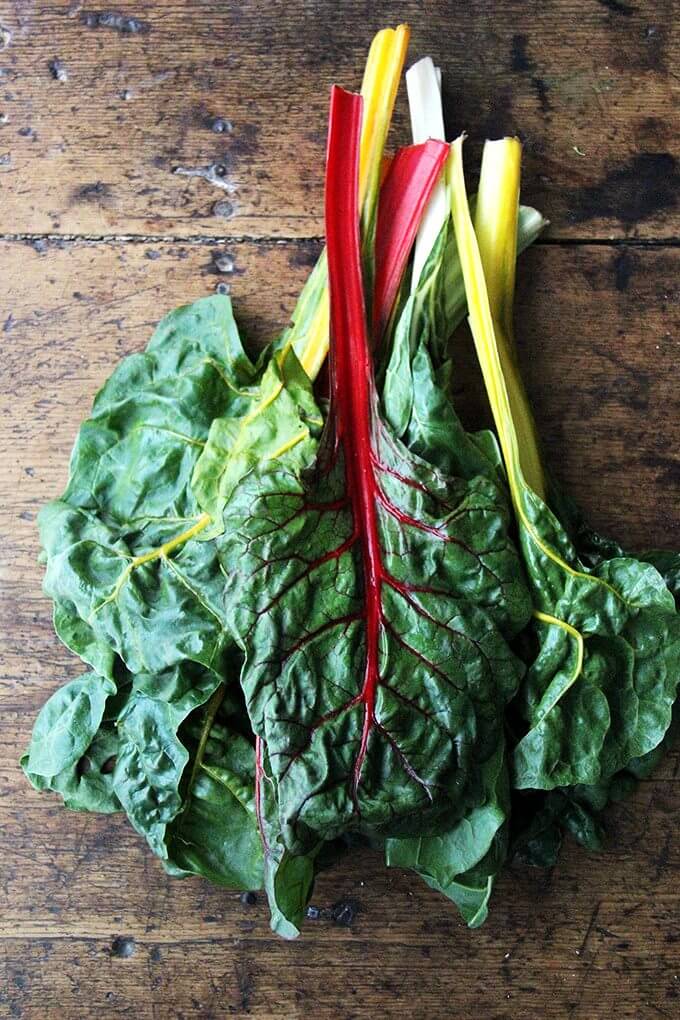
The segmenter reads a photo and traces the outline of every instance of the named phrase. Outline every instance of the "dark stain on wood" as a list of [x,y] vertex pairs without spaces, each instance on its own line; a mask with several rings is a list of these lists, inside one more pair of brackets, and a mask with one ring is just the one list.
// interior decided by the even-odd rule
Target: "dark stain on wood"
[[134,938],[130,937],[118,936],[112,940],[110,954],[113,957],[121,959],[128,959],[134,955],[136,951],[136,946]]
[[570,215],[573,222],[579,223],[603,216],[609,216],[616,219],[629,228],[665,210],[671,210],[677,207],[680,194],[680,176],[677,159],[668,152],[642,152],[631,157],[627,162],[612,169],[602,181],[573,190]]
[[104,204],[111,198],[112,192],[109,185],[101,181],[97,181],[93,183],[82,185],[73,192],[73,201],[98,204]]
[[638,9],[638,8],[621,0],[596,0],[599,4],[609,10],[610,12],[628,17],[634,14]]
[[531,76],[531,83],[539,103],[542,112],[548,114],[551,110],[551,104],[549,96],[549,87],[542,77],[535,76]]
[[623,292],[627,291],[635,265],[635,258],[630,249],[623,247],[613,258],[613,263],[616,291]]
[[527,35],[521,34],[516,34],[512,36],[511,55],[511,69],[515,72],[521,73],[533,71],[535,65],[528,55],[527,50],[529,40]]
[[516,134],[515,121],[513,115],[513,91],[509,88],[501,88],[491,94],[487,110],[480,111],[482,122],[482,135],[489,138],[496,138]]
[[92,29],[104,28],[112,30],[122,35],[135,35],[147,33],[151,30],[150,24],[135,16],[127,15],[114,11],[96,11],[82,10],[80,14],[80,21],[83,26]]

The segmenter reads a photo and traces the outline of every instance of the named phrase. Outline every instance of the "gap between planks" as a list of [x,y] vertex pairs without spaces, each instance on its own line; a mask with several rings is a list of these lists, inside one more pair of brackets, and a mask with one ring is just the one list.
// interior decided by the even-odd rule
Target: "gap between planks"
[[[117,243],[142,244],[181,244],[201,246],[228,244],[282,245],[299,244],[323,244],[325,239],[322,235],[296,236],[213,235],[133,234],[80,234],[58,233],[0,233],[0,243],[29,243],[44,242],[54,244],[86,243],[91,245]],[[658,238],[608,238],[588,237],[554,238],[538,238],[532,246],[576,247],[580,246],[658,248],[680,248],[680,237]]]

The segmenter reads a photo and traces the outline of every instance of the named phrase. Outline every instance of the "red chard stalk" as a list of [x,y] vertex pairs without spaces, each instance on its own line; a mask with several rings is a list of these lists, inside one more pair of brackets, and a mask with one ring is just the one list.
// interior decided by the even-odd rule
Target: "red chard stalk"
[[306,473],[271,464],[248,475],[226,508],[220,555],[226,582],[226,610],[245,656],[241,680],[253,729],[267,749],[283,841],[296,854],[350,828],[399,833],[412,815],[458,812],[485,759],[496,750],[502,726],[502,706],[516,688],[522,668],[504,640],[525,623],[529,609],[515,551],[507,534],[508,516],[504,498],[489,478],[449,478],[413,456],[392,435],[379,416],[365,306],[359,225],[358,178],[361,97],[332,89],[326,180],[326,221],[331,331],[331,407],[317,463]]

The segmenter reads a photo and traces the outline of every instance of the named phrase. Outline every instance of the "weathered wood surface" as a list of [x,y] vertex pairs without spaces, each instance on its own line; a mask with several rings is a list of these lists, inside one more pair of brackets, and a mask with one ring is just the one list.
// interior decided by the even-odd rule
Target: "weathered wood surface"
[[[329,85],[334,81],[357,88],[372,31],[401,19],[412,22],[412,59],[431,52],[443,68],[447,117],[451,132],[468,129],[473,139],[503,132],[519,132],[527,142],[526,195],[550,214],[553,237],[680,237],[678,138],[680,134],[680,6],[676,0],[554,0],[474,0],[431,3],[336,0],[217,3],[212,0],[122,0],[109,10],[91,2],[3,0],[0,11],[6,45],[0,52],[0,231],[5,232],[202,235],[305,236],[322,234],[321,175]],[[407,138],[404,96],[398,105],[395,138]]]
[[[387,873],[378,857],[367,853],[320,877],[313,901],[327,911],[294,945],[271,938],[263,897],[252,907],[200,880],[172,881],[121,817],[75,816],[29,788],[16,766],[36,711],[50,692],[79,666],[52,634],[49,603],[40,593],[35,512],[65,481],[69,444],[97,389],[119,357],[143,347],[158,316],[178,302],[210,293],[220,281],[230,285],[238,316],[250,334],[261,341],[283,324],[318,246],[313,241],[228,245],[47,243],[0,242],[0,278],[5,280],[0,465],[2,521],[0,615],[0,1016],[62,1020],[131,1016],[143,1020],[243,1017],[342,1020],[374,1017],[548,1018],[644,1020],[678,1016],[680,925],[677,754],[630,801],[610,813],[612,852],[596,858],[570,846],[553,873],[513,870],[500,881],[487,927],[471,933],[460,923],[452,906],[406,873]],[[676,507],[680,498],[680,396],[677,385],[680,251],[598,246],[541,246],[522,257],[518,321],[523,325],[522,358],[553,463],[597,523],[632,544],[680,544]],[[460,406],[468,421],[480,421],[485,414],[479,381],[461,339]],[[344,900],[359,909],[349,928],[333,923],[329,911]],[[234,260],[232,274],[215,274],[213,254],[228,250]]]
[[[412,57],[432,52],[443,67],[449,130],[471,129],[470,163],[484,134],[519,130],[526,142],[525,196],[551,217],[550,239],[523,257],[518,308],[523,366],[552,465],[597,525],[631,546],[680,546],[680,398],[677,369],[680,346],[680,216],[679,3],[675,0],[526,0],[421,3],[333,2],[212,3],[208,0],[123,0],[110,9],[86,2],[0,0],[0,717],[0,1015],[28,1020],[273,1018],[345,1020],[374,1018],[648,1020],[680,1013],[680,893],[677,889],[680,756],[676,751],[631,800],[609,812],[612,851],[596,858],[570,846],[552,873],[512,871],[500,881],[487,927],[469,933],[450,905],[406,873],[388,873],[375,855],[362,854],[319,879],[313,901],[324,910],[294,945],[271,938],[263,897],[253,906],[200,880],[172,881],[121,817],[75,816],[29,788],[16,765],[36,712],[51,691],[79,668],[52,633],[49,602],[41,595],[35,515],[40,505],[61,491],[74,432],[115,361],[144,345],[162,313],[227,283],[246,333],[260,343],[283,325],[319,245],[327,94],[332,80],[357,87],[371,33],[385,23],[412,22]],[[468,341],[461,337],[458,398],[466,422],[483,423],[486,412]],[[348,927],[332,921],[332,906],[347,902],[355,913]],[[403,96],[397,110],[394,139],[407,138]],[[228,251],[234,271],[218,274],[213,256]],[[178,168],[205,170],[212,179],[173,173]],[[93,235],[102,241],[64,240],[67,235]]]

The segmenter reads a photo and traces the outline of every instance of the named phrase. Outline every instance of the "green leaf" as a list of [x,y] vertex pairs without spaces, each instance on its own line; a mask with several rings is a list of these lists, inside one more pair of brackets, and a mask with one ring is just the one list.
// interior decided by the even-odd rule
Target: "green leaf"
[[229,642],[222,609],[222,578],[214,545],[191,540],[208,521],[200,518],[178,535],[176,523],[167,523],[168,536],[156,547],[148,548],[143,532],[122,537],[120,531],[108,526],[92,512],[57,501],[46,506],[40,516],[41,538],[48,557],[44,589],[56,602],[72,606],[99,649],[105,644],[121,657],[130,672],[160,672],[186,660],[220,670]]
[[116,656],[108,642],[98,639],[90,626],[80,618],[72,603],[67,600],[54,600],[53,623],[56,634],[66,646],[77,655],[99,675],[112,679]]
[[120,744],[113,780],[114,790],[135,829],[145,836],[155,854],[164,859],[169,855],[165,842],[167,825],[178,815],[183,805],[180,784],[190,756],[179,732],[180,727],[190,713],[207,701],[220,682],[216,674],[184,664],[160,674],[140,674],[134,677],[132,693],[118,721]]
[[284,938],[292,939],[298,936],[313,887],[315,870],[314,861],[321,848],[321,843],[307,853],[294,855],[285,847],[278,816],[278,809],[275,785],[271,776],[269,758],[261,740],[256,740],[256,811],[264,855],[264,886],[268,899],[271,916],[271,929]]
[[214,524],[203,536],[212,538],[223,530],[222,513],[226,503],[245,474],[257,464],[283,460],[293,468],[306,466],[313,457],[322,420],[312,394],[311,383],[297,360],[293,349],[289,347],[270,361],[264,372],[260,385],[242,415],[215,418],[202,454],[195,467],[192,482],[193,491],[201,508],[210,515]]
[[488,918],[488,906],[496,878],[501,869],[506,857],[506,833],[502,828],[497,835],[487,855],[474,867],[467,872],[459,875],[449,885],[441,885],[430,877],[425,877],[425,881],[431,887],[454,902],[464,920],[470,928],[479,928]]
[[88,749],[103,718],[106,700],[116,689],[113,680],[90,673],[72,681],[55,691],[42,708],[35,723],[27,755],[25,768],[28,774],[45,778],[54,777],[75,765]]
[[103,813],[113,813],[122,809],[113,789],[113,770],[118,749],[118,737],[115,727],[103,722],[89,746],[78,761],[66,767],[55,775],[48,777],[29,772],[29,754],[23,756],[21,763],[28,779],[38,791],[49,790],[60,794],[66,807],[73,810]]
[[159,518],[175,518],[178,524],[199,514],[188,483],[214,418],[229,413],[240,413],[250,400],[255,370],[241,348],[228,297],[215,295],[174,311],[161,322],[144,353],[132,355],[121,362],[95,399],[91,416],[81,427],[71,459],[70,476],[64,500],[74,506],[100,511],[106,522],[139,528]]
[[259,391],[256,370],[242,349],[228,298],[217,295],[176,310],[160,323],[145,353],[130,356],[119,365],[95,399],[91,417],[81,427],[71,460],[69,483],[63,498],[48,505],[40,514],[41,537],[46,563],[45,591],[55,600],[55,628],[64,642],[103,675],[111,675],[117,654],[132,673],[158,673],[187,661],[220,670],[230,639],[224,628],[220,569],[213,544],[200,541],[211,522],[201,511],[189,484],[215,418],[243,414]]
[[680,625],[671,593],[654,567],[629,557],[602,561],[592,571],[580,564],[565,532],[547,508],[533,493],[522,493],[525,512],[520,518],[520,533],[537,612],[534,626],[540,650],[527,674],[523,691],[527,730],[514,751],[514,775],[516,787],[544,789],[603,781],[658,745],[669,727],[680,674]]
[[227,615],[246,653],[242,682],[254,731],[265,739],[269,751],[286,845],[295,850],[339,834],[346,827],[390,825],[415,811],[429,809],[431,799],[457,802],[470,774],[498,745],[502,704],[513,694],[522,669],[497,628],[513,634],[527,619],[528,606],[515,553],[507,534],[505,503],[490,479],[445,479],[384,434],[377,449],[381,491],[392,509],[376,508],[385,575],[374,721],[366,745],[362,742],[367,709],[360,690],[365,667],[364,589],[353,512],[346,496],[342,454],[326,476],[312,473],[303,481],[282,470],[255,471],[244,479],[225,511],[225,534],[218,543],[226,580]]
[[407,838],[386,840],[385,849],[387,866],[410,868],[422,877],[428,884],[453,900],[470,926],[481,924],[486,916],[486,909],[493,883],[492,876],[501,868],[502,860],[498,860],[492,872],[481,863],[493,852],[498,856],[499,848],[493,848],[509,818],[509,788],[505,757],[504,742],[500,740],[495,752],[481,770],[480,784],[473,802],[453,825],[440,833]]
[[204,719],[197,713],[184,736],[192,764],[189,788],[185,792],[184,808],[168,827],[165,839],[169,859],[163,863],[169,873],[179,876],[191,874],[200,875],[217,884],[231,888],[249,890],[262,888],[263,882],[263,858],[261,841],[256,822],[254,781],[255,769],[254,749],[244,737],[230,729],[224,722],[217,722],[206,707]]
[[676,607],[680,610],[680,553],[667,550],[651,551],[642,553],[640,558],[652,564],[662,576],[667,586],[673,595],[676,603]]

